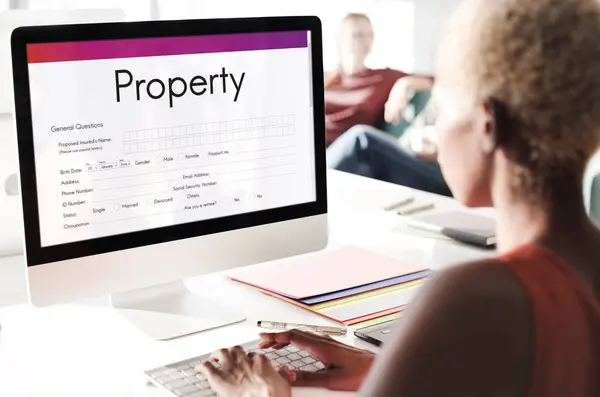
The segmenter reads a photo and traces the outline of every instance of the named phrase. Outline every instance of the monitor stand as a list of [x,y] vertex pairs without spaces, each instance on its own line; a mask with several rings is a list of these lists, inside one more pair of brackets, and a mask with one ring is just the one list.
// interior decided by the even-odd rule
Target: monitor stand
[[157,340],[168,340],[245,321],[244,317],[231,312],[227,309],[216,303],[194,294],[188,290],[183,281],[174,282],[131,291],[118,293],[110,295],[111,306],[115,309],[134,325],[148,335]]

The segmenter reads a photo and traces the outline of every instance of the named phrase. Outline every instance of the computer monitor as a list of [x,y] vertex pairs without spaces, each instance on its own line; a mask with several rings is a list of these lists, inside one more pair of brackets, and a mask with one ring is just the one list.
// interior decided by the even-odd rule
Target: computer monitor
[[[327,212],[321,26],[317,17],[270,18],[141,22],[18,28],[12,34],[12,49],[16,115],[29,293],[32,304],[42,306],[111,293],[115,307],[128,309],[130,319],[159,340],[233,322],[240,317],[224,315],[212,305],[203,305],[176,282],[185,278],[323,249],[327,243]],[[168,317],[148,317],[149,313],[167,313]]]

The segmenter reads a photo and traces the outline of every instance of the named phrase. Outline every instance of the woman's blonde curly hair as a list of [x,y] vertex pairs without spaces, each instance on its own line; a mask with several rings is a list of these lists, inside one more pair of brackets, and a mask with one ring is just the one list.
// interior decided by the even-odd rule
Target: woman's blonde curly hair
[[472,89],[471,93],[477,101],[492,100],[502,105],[510,122],[507,133],[501,135],[498,144],[517,167],[516,185],[522,192],[538,199],[548,195],[556,184],[568,178],[576,178],[580,184],[586,165],[600,144],[600,0],[465,0],[477,11],[470,14],[471,32],[461,63],[462,75]]

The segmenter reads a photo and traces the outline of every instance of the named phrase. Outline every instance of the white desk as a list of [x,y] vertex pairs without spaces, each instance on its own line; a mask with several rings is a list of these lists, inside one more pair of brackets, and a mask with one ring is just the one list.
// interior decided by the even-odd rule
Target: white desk
[[[248,317],[248,322],[167,342],[156,342],[147,338],[106,307],[106,300],[100,299],[84,304],[66,305],[43,309],[34,309],[22,303],[24,298],[24,281],[21,257],[0,260],[0,306],[10,304],[1,310],[2,332],[0,343],[0,397],[35,396],[99,396],[124,397],[161,395],[157,389],[146,386],[142,370],[209,352],[219,348],[256,339],[258,329],[252,325],[260,318],[303,323],[327,324],[323,318],[228,281],[221,275],[212,275],[191,280],[188,285],[195,290],[214,293],[215,297],[240,310]],[[401,218],[393,213],[386,213],[382,209],[386,204],[409,195],[416,197],[417,202],[427,203],[434,201],[438,210],[458,207],[455,201],[400,187],[336,172],[329,172],[329,187],[331,247],[354,244],[410,261],[426,262],[433,269],[490,255],[492,253],[465,247],[449,241],[422,237],[403,227]],[[334,393],[322,390],[295,389],[294,396],[322,396],[351,395],[351,393]],[[363,347],[370,347],[350,336],[343,341]]]

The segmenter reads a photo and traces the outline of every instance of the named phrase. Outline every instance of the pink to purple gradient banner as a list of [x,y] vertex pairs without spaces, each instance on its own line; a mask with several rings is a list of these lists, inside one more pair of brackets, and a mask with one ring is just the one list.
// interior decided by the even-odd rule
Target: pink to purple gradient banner
[[291,32],[280,32],[233,34],[201,36],[188,36],[157,38],[125,39],[29,44],[27,46],[28,63],[39,63],[127,58],[210,53],[299,48],[308,47],[308,31],[293,31]]

